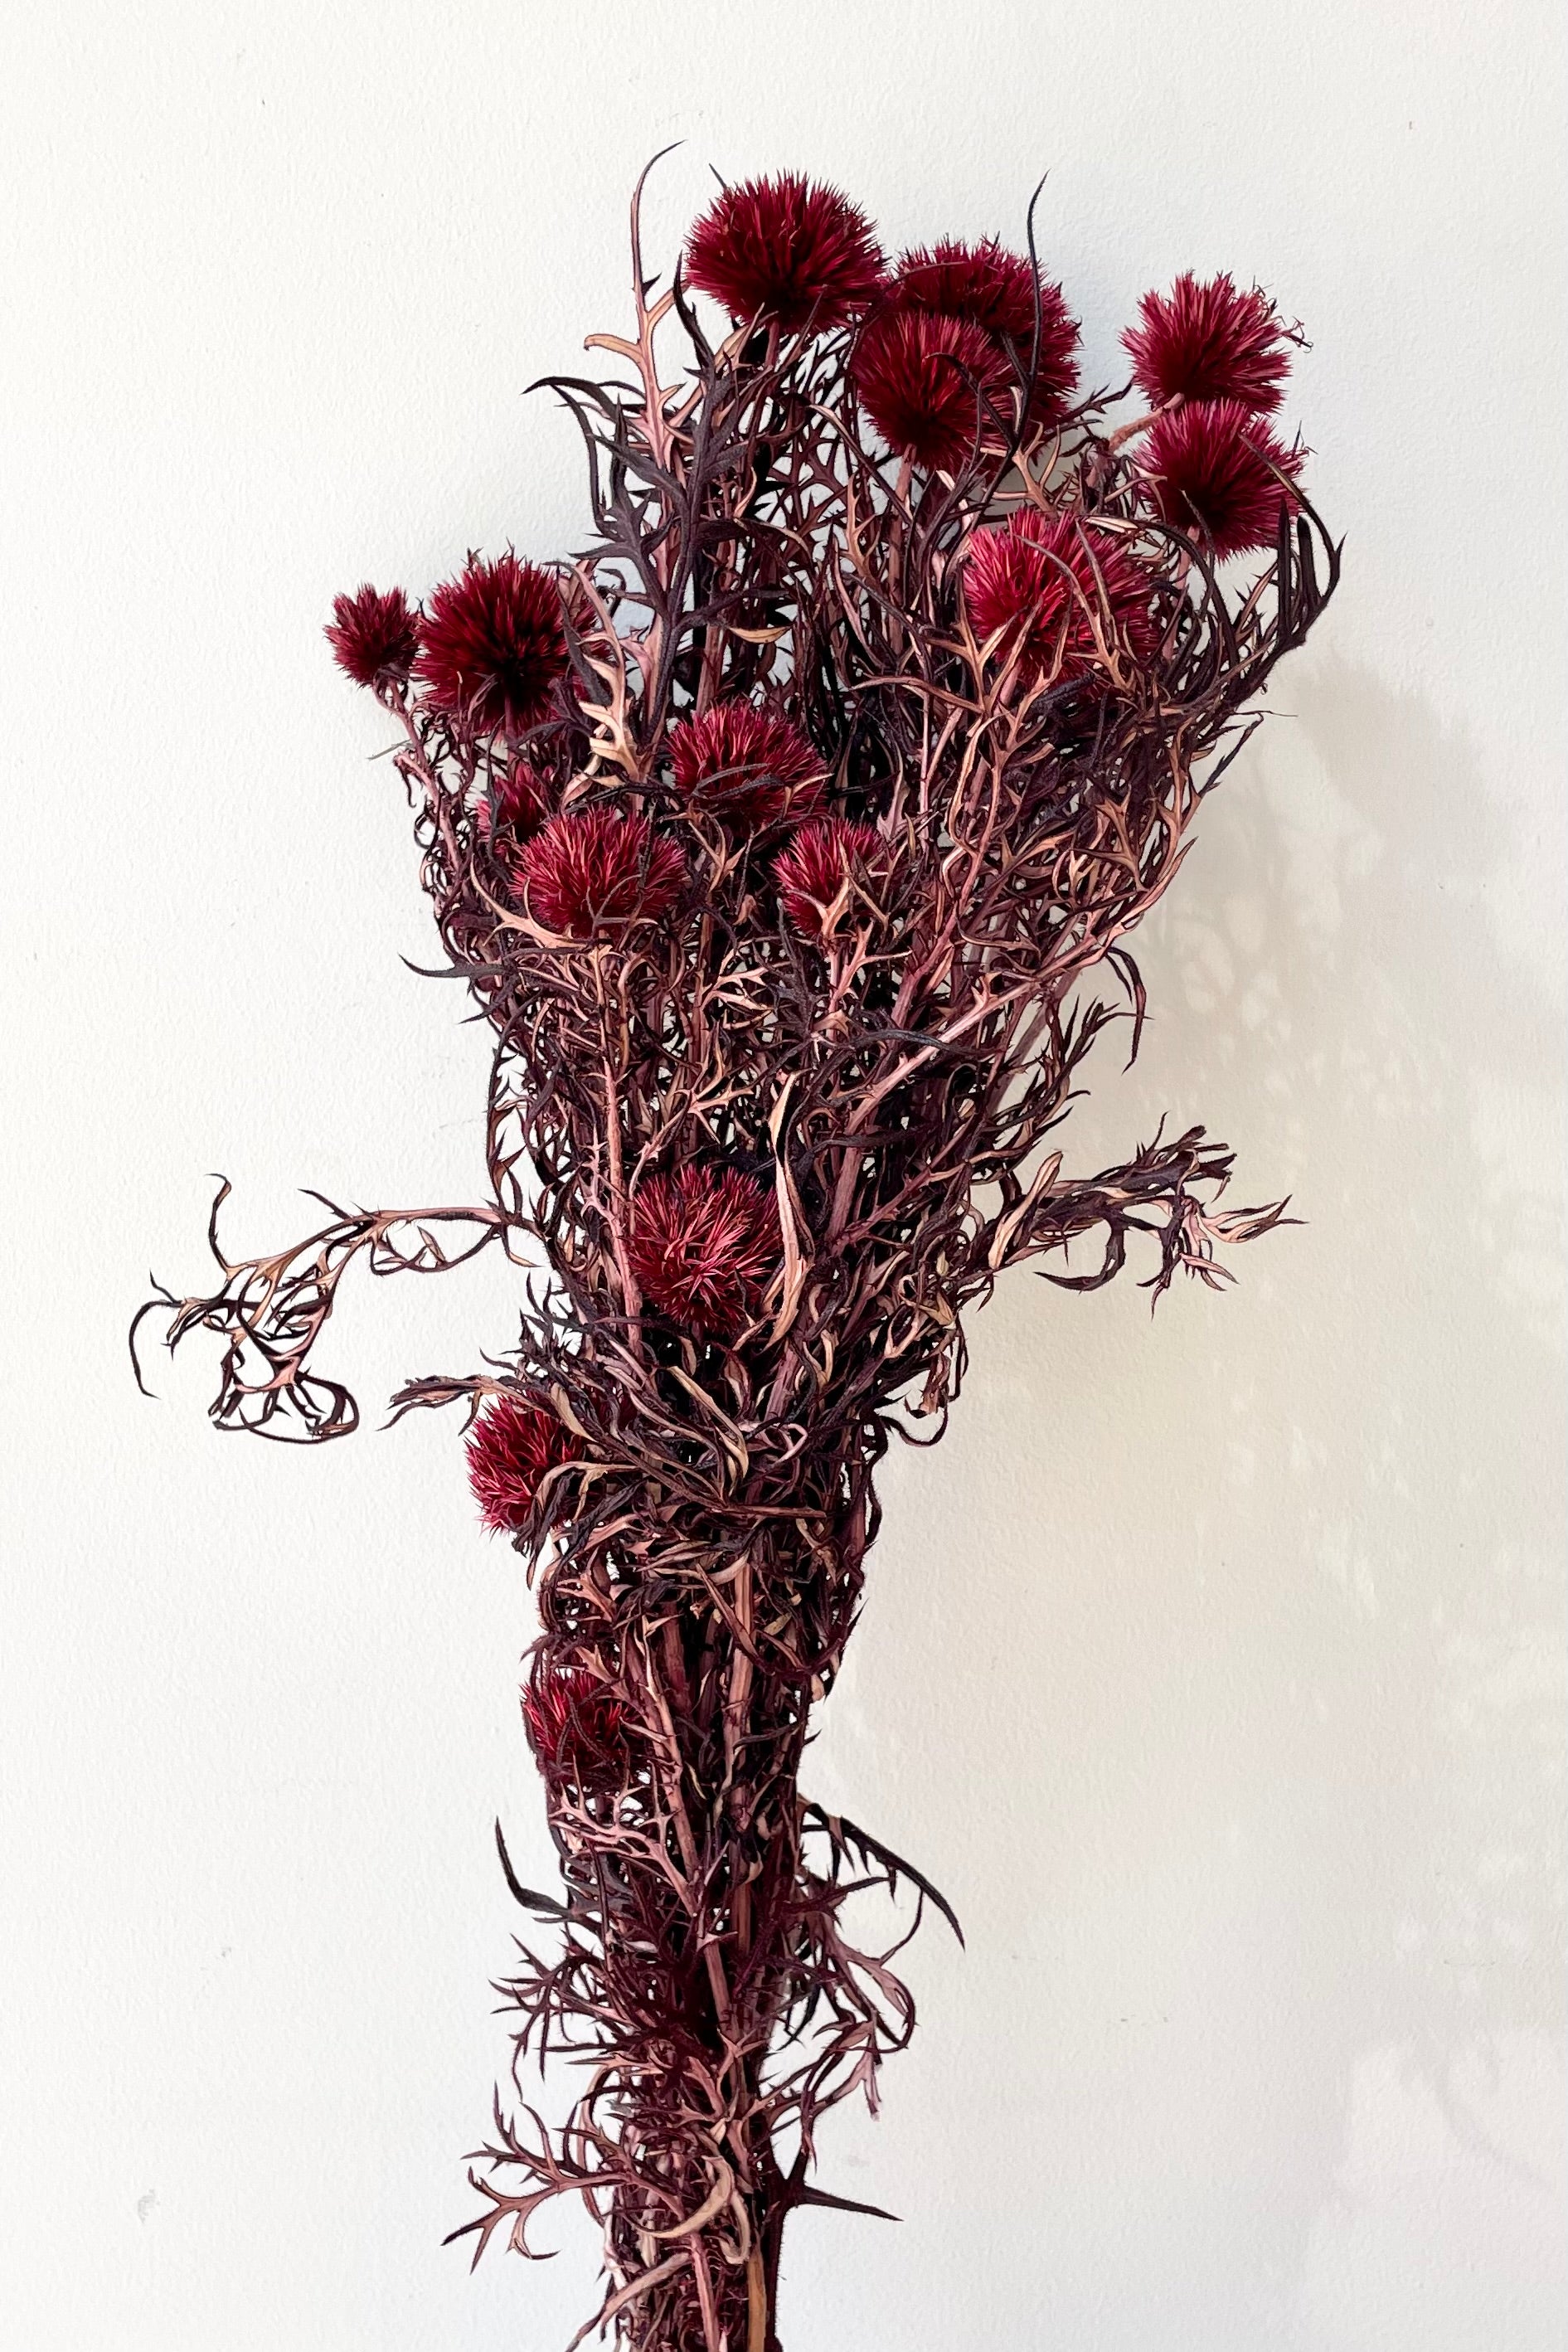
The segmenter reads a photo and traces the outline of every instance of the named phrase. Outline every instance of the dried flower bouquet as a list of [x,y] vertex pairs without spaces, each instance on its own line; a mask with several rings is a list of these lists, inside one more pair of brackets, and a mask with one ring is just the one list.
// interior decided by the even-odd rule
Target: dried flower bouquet
[[[1009,1267],[1055,1256],[1063,1287],[1097,1287],[1146,1234],[1156,1296],[1180,1269],[1218,1283],[1217,1246],[1263,1233],[1281,1208],[1221,1209],[1230,1157],[1195,1127],[1091,1178],[1070,1176],[1053,1140],[1084,1057],[1108,1024],[1144,1013],[1127,936],[1176,873],[1197,808],[1254,726],[1259,691],[1333,592],[1339,557],[1300,487],[1302,453],[1272,431],[1298,331],[1225,276],[1144,297],[1122,393],[1082,391],[1077,321],[1030,251],[948,241],[886,261],[864,216],[835,191],[789,174],[724,190],[663,291],[646,271],[632,200],[632,331],[588,339],[613,362],[608,379],[551,378],[587,444],[595,540],[570,565],[475,556],[419,610],[396,590],[340,597],[329,635],[338,660],[390,717],[444,953],[493,1028],[486,1204],[415,1213],[339,1211],[296,1248],[234,1263],[212,1297],[159,1297],[171,1348],[199,1328],[224,1340],[218,1425],[320,1440],[355,1427],[354,1399],[311,1360],[346,1270],[435,1272],[494,1247],[519,1269],[517,1346],[486,1371],[411,1381],[394,1407],[462,1404],[478,1507],[528,1560],[540,1618],[522,1702],[565,1884],[560,1900],[511,1885],[552,1938],[508,1983],[518,2060],[565,2045],[589,2070],[564,2129],[499,2098],[467,2232],[524,2251],[539,2204],[577,2193],[603,2225],[609,2284],[594,2320],[644,2352],[775,2352],[781,2232],[800,2206],[861,2208],[813,2184],[818,2122],[909,2040],[915,2011],[886,1954],[851,1945],[843,1906],[870,1885],[948,1906],[916,1869],[799,1790],[810,1712],[839,1672],[878,1522],[873,1473],[890,1439],[939,1436],[964,1367],[963,1316]],[[710,340],[694,294],[734,322]]]

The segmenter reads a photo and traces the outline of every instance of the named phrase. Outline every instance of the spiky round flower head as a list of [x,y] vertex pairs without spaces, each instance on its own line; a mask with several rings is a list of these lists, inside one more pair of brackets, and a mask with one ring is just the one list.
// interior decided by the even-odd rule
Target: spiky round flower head
[[853,911],[853,893],[845,886],[870,877],[884,845],[873,826],[836,816],[804,824],[794,833],[788,846],[772,862],[781,908],[789,926],[812,940],[823,939]]
[[624,1708],[602,1679],[582,1668],[549,1667],[538,1660],[522,1694],[522,1710],[529,1743],[546,1779],[591,1790],[618,1785],[625,1777],[628,1764]]
[[477,822],[493,856],[505,862],[514,857],[525,843],[544,825],[553,812],[556,798],[549,785],[528,760],[514,758],[501,780],[492,783],[489,793],[478,803]]
[[[894,274],[888,297],[895,308],[910,308],[968,320],[994,338],[1009,341],[1025,366],[1035,349],[1035,372],[1029,415],[1032,423],[1051,422],[1063,414],[1078,383],[1079,323],[1068,310],[1061,286],[1036,272],[1027,257],[1009,251],[994,237],[971,245],[948,239],[903,255]],[[1036,347],[1035,286],[1039,289],[1039,340]]]
[[977,530],[969,542],[964,567],[964,600],[972,628],[982,643],[1004,630],[998,657],[1010,660],[1021,645],[1020,668],[1027,677],[1047,672],[1062,682],[1083,677],[1103,665],[1096,631],[1113,648],[1119,641],[1137,658],[1147,655],[1154,638],[1149,609],[1153,583],[1149,572],[1113,532],[1070,512],[1030,508],[1018,510],[1006,524]]
[[873,314],[856,341],[850,375],[857,399],[894,454],[929,469],[956,472],[971,457],[978,432],[982,447],[998,441],[1012,399],[1012,380],[1006,360],[995,340],[972,321],[923,310],[886,307]]
[[581,1444],[552,1412],[516,1397],[506,1394],[495,1400],[476,1421],[465,1443],[469,1480],[486,1527],[494,1531],[520,1531],[530,1526],[540,1483],[551,1469],[580,1457]]
[[1121,338],[1133,361],[1135,380],[1152,404],[1161,406],[1176,398],[1196,401],[1233,400],[1257,414],[1271,413],[1280,406],[1291,362],[1288,343],[1299,338],[1285,329],[1270,298],[1259,288],[1239,291],[1227,273],[1202,283],[1189,271],[1177,276],[1167,295],[1147,292],[1140,300],[1143,326],[1127,330]]
[[695,1332],[729,1340],[758,1313],[766,1286],[781,1261],[781,1245],[775,1199],[749,1173],[732,1168],[716,1169],[689,1162],[671,1174],[653,1177],[639,1187],[631,1206],[627,1252],[637,1281],[649,1305]]
[[622,931],[636,922],[655,920],[674,905],[685,881],[685,863],[676,842],[639,814],[619,814],[600,806],[584,813],[557,814],[527,842],[512,865],[515,885],[530,916],[546,929],[580,941]]
[[471,556],[464,573],[435,589],[425,622],[416,674],[432,706],[458,719],[477,733],[519,734],[546,718],[556,682],[566,671],[568,658],[559,588],[552,574],[507,551],[491,563]]
[[682,719],[672,731],[669,749],[674,782],[694,809],[713,813],[735,832],[758,831],[784,816],[809,814],[820,798],[824,764],[805,734],[783,715],[737,699],[716,703],[700,718]]
[[354,595],[340,594],[333,601],[333,620],[324,630],[338,665],[356,684],[374,689],[405,682],[420,649],[420,617],[399,587],[382,593],[367,583]]
[[822,332],[841,324],[867,305],[882,283],[884,263],[869,221],[840,191],[793,173],[728,186],[689,232],[684,272],[690,285],[719,300],[737,321],[761,317],[791,332],[811,322]]
[[1299,474],[1304,452],[1284,446],[1254,414],[1237,401],[1191,402],[1161,415],[1140,444],[1137,465],[1152,484],[1160,514],[1173,527],[1207,542],[1218,559],[1274,546],[1281,501],[1295,505],[1281,476],[1292,479]]

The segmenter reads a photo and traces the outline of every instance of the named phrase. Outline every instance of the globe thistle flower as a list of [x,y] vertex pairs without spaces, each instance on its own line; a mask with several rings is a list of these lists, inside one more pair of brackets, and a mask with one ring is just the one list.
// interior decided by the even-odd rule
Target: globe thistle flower
[[867,322],[857,341],[851,366],[851,381],[861,405],[894,453],[928,469],[956,472],[967,462],[979,434],[982,447],[998,440],[998,419],[1007,415],[1013,388],[1009,367],[996,341],[972,321],[936,312],[891,307],[879,310]]
[[1176,277],[1167,296],[1150,291],[1140,299],[1143,326],[1127,330],[1121,340],[1133,360],[1134,379],[1152,404],[1160,407],[1177,398],[1194,401],[1233,400],[1255,414],[1271,413],[1279,407],[1291,362],[1287,344],[1300,337],[1283,325],[1270,298],[1257,288],[1240,292],[1227,273],[1202,283],[1187,271]]
[[1241,402],[1227,400],[1187,404],[1161,415],[1140,445],[1138,465],[1151,484],[1161,517],[1173,527],[1207,541],[1217,559],[1272,547],[1276,541],[1281,500],[1293,507],[1289,487],[1279,478],[1298,476],[1304,452],[1286,448]]
[[624,1708],[603,1681],[584,1668],[547,1667],[538,1660],[522,1692],[522,1712],[529,1742],[541,1770],[549,1781],[573,1783],[585,1791],[616,1786],[625,1778],[628,1763]]
[[789,926],[811,940],[821,940],[836,928],[851,900],[846,884],[868,875],[884,845],[873,826],[839,816],[804,824],[795,832],[788,846],[772,861],[781,908]]
[[415,671],[431,706],[457,719],[477,733],[519,734],[547,717],[555,683],[566,672],[568,658],[559,588],[552,574],[507,552],[490,563],[472,556],[461,576],[438,587],[432,597]]
[[690,230],[684,269],[688,284],[720,301],[737,322],[761,316],[789,333],[812,322],[821,332],[840,325],[868,305],[882,283],[884,263],[871,226],[863,215],[837,189],[794,173],[744,182],[727,189]]
[[333,620],[323,630],[339,667],[359,686],[380,690],[406,682],[420,648],[420,617],[399,587],[382,593],[367,583],[354,595],[340,594],[333,601]]
[[716,703],[700,718],[684,719],[672,730],[669,747],[674,781],[692,809],[713,813],[736,832],[758,831],[785,816],[808,814],[819,802],[824,764],[805,734],[785,716],[737,699]]
[[998,655],[1004,661],[1018,654],[1026,678],[1046,671],[1063,683],[1087,676],[1103,662],[1095,630],[1113,645],[1119,638],[1136,658],[1147,656],[1154,635],[1149,609],[1153,583],[1147,570],[1113,533],[1071,512],[1024,508],[1001,525],[977,530],[969,542],[964,567],[964,602],[975,635],[983,643],[1005,630]]
[[475,1422],[465,1444],[469,1480],[485,1526],[494,1532],[526,1530],[531,1524],[538,1488],[547,1473],[561,1464],[580,1458],[581,1447],[576,1437],[550,1411],[509,1394],[497,1398]]
[[[973,245],[948,240],[903,255],[893,276],[888,298],[892,305],[968,320],[996,340],[1009,341],[1024,365],[1035,347],[1035,372],[1029,407],[1030,423],[1051,423],[1064,414],[1078,383],[1079,324],[1068,310],[1061,287],[1037,272],[1026,257],[1011,252],[993,237]],[[1036,347],[1036,286],[1039,291],[1039,340]]]
[[775,1200],[750,1174],[733,1168],[716,1169],[688,1162],[672,1174],[651,1178],[635,1192],[629,1219],[628,1253],[632,1269],[648,1303],[698,1334],[730,1340],[758,1313],[767,1284],[781,1261],[781,1244]]
[[661,917],[676,901],[685,879],[685,864],[677,844],[639,814],[620,814],[601,806],[584,813],[557,814],[526,843],[511,866],[515,886],[528,912],[545,929],[581,941]]
[[551,786],[527,760],[514,759],[502,778],[493,783],[487,795],[479,802],[476,815],[479,830],[492,855],[504,863],[512,857],[548,821],[554,810],[555,797]]

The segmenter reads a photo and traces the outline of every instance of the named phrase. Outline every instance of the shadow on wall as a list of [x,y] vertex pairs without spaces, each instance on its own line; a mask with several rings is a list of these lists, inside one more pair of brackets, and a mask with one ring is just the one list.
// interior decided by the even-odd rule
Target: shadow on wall
[[[1466,741],[1363,670],[1322,659],[1289,679],[1293,720],[1270,726],[1234,778],[1142,953],[1158,1023],[1133,1078],[1104,1064],[1093,1124],[1115,1155],[1167,1108],[1239,1146],[1239,1201],[1291,1183],[1308,1226],[1235,1255],[1239,1288],[1221,1300],[1186,1286],[1154,1319],[1131,1284],[1079,1302],[1016,1279],[975,1324],[975,1375],[941,1451],[890,1465],[883,1552],[821,1752],[830,1795],[948,1884],[970,1933],[967,1961],[927,1948],[915,1969],[927,2018],[913,2085],[890,2072],[888,2126],[848,2148],[846,2190],[950,2223],[962,2254],[920,2278],[932,2342],[1075,2347],[1450,2347],[1497,2342],[1499,2284],[1514,2294],[1504,2333],[1519,2352],[1554,2340],[1550,2045],[1559,2031],[1561,1368],[1542,1266],[1555,1263],[1557,1221],[1527,1121],[1552,1085],[1558,1040],[1490,932],[1482,891],[1517,856]],[[869,2247],[865,2342],[879,2343],[909,2244]],[[1087,1118],[1069,1140],[1070,1165],[1092,1164]]]

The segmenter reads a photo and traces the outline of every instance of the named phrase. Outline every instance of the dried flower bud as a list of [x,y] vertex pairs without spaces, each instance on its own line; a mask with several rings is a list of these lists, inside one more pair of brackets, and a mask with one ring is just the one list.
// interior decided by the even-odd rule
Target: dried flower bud
[[975,635],[983,643],[1005,630],[998,656],[1006,661],[1020,651],[1019,667],[1026,678],[1046,672],[1062,682],[1082,677],[1103,665],[1096,632],[1113,646],[1119,639],[1137,658],[1147,655],[1153,641],[1150,574],[1113,531],[1071,512],[1024,508],[1003,525],[977,530],[969,541],[964,570],[964,601]]
[[539,1485],[549,1470],[580,1457],[581,1444],[551,1411],[507,1394],[494,1401],[476,1421],[466,1441],[468,1475],[485,1526],[493,1531],[520,1531],[531,1526]]
[[1152,404],[1161,406],[1177,397],[1192,401],[1235,401],[1252,413],[1272,413],[1280,405],[1291,362],[1287,344],[1300,336],[1284,327],[1270,298],[1259,289],[1239,291],[1228,273],[1201,283],[1189,271],[1176,278],[1167,296],[1150,291],[1140,299],[1143,326],[1124,331],[1122,340],[1133,361],[1135,380]]
[[420,617],[399,587],[381,593],[367,583],[352,596],[341,593],[333,600],[334,619],[324,630],[337,663],[354,682],[365,688],[382,688],[406,681],[420,648]]
[[670,1175],[653,1177],[640,1187],[632,1203],[627,1248],[636,1280],[649,1304],[696,1332],[730,1339],[758,1313],[766,1286],[780,1263],[781,1244],[775,1200],[751,1175],[730,1167],[719,1170],[689,1163]]
[[[973,246],[948,239],[903,255],[894,275],[888,298],[894,308],[919,310],[970,321],[994,339],[1007,339],[1025,366],[1034,348],[1035,370],[1029,413],[1031,423],[1050,423],[1064,414],[1078,383],[1079,325],[1067,308],[1061,287],[1035,271],[1029,259],[989,238]],[[1038,345],[1036,341],[1036,287],[1039,293]]]
[[574,1784],[585,1790],[617,1786],[625,1777],[629,1760],[623,1707],[604,1681],[583,1668],[546,1668],[541,1658],[537,1664],[522,1693],[522,1708],[528,1737],[542,1772],[551,1782]]
[[1281,502],[1293,506],[1287,481],[1299,474],[1304,452],[1286,448],[1252,412],[1237,401],[1187,404],[1159,416],[1139,446],[1138,465],[1152,484],[1160,514],[1170,526],[1207,541],[1217,559],[1274,546]]
[[735,832],[757,831],[784,816],[808,814],[819,803],[824,763],[802,731],[784,716],[737,700],[717,703],[700,718],[682,720],[671,732],[670,755],[674,781],[694,808],[712,812]]
[[583,940],[623,930],[635,922],[656,920],[675,903],[685,879],[685,865],[678,845],[640,814],[618,814],[601,806],[580,814],[562,814],[552,818],[523,847],[513,866],[516,885],[528,910],[543,928],[570,939]]
[[478,803],[477,817],[479,828],[494,856],[504,862],[514,857],[522,845],[548,822],[555,808],[555,795],[549,784],[528,761],[514,759],[505,775]]
[[867,879],[885,847],[873,826],[836,816],[802,824],[773,863],[782,911],[791,927],[814,940],[827,937],[852,907],[853,895],[845,887],[854,878]]
[[883,279],[883,259],[866,217],[840,191],[794,173],[747,181],[726,190],[691,230],[685,257],[687,283],[720,301],[737,321],[760,316],[792,332],[811,321],[822,332],[842,323],[872,300]]
[[473,557],[460,577],[435,589],[425,623],[416,672],[431,706],[461,720],[476,733],[519,734],[547,717],[555,683],[566,672],[568,658],[559,588],[552,574],[507,552],[490,563]]
[[994,339],[971,321],[939,313],[891,308],[881,309],[868,320],[856,343],[850,371],[853,388],[862,408],[894,452],[926,468],[955,472],[967,462],[978,436],[982,447],[999,442],[1015,390],[1009,366]]

